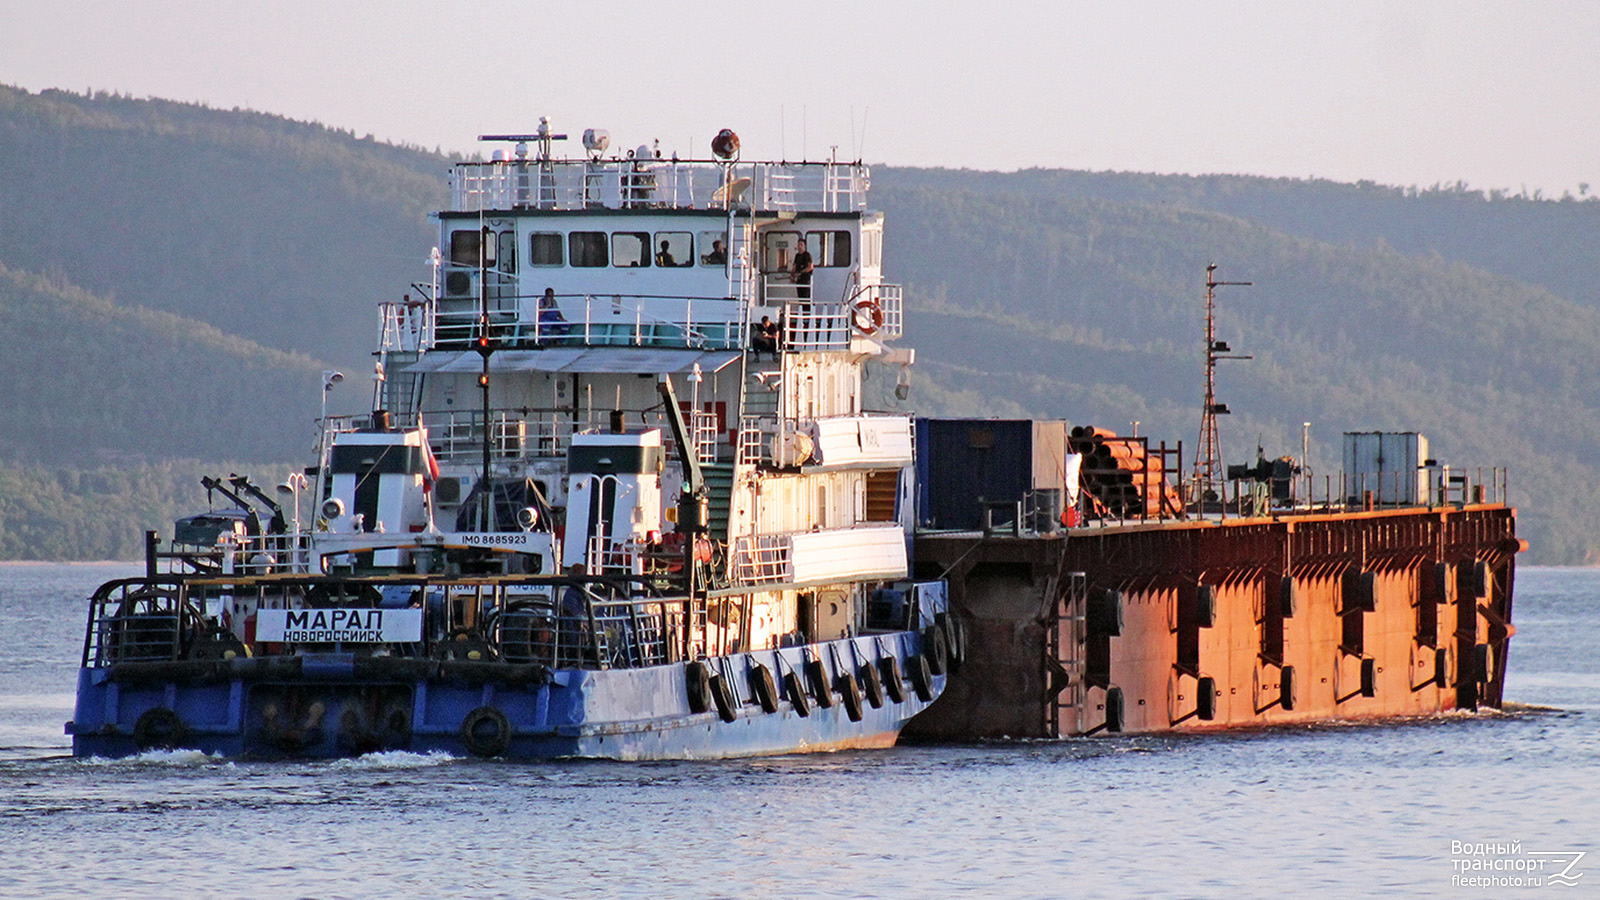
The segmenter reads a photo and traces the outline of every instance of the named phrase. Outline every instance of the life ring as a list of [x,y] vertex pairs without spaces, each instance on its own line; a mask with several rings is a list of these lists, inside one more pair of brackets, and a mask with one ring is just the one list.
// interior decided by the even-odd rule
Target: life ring
[[845,672],[839,676],[838,684],[844,707],[851,722],[859,722],[863,718],[862,701],[862,694],[855,676],[851,673]]
[[897,658],[887,656],[878,662],[883,678],[883,685],[885,693],[891,701],[898,704],[905,700],[904,684],[900,667]]
[[809,700],[803,689],[799,675],[795,671],[790,671],[783,676],[784,690],[795,712],[802,717],[808,717],[810,713],[810,705]]
[[862,665],[859,670],[859,678],[864,696],[873,708],[882,708],[884,701],[884,687],[877,668],[869,662]]
[[851,323],[855,329],[865,335],[873,335],[883,326],[885,319],[881,306],[876,299],[869,297],[863,297],[853,304],[851,310]]
[[704,663],[696,661],[688,664],[686,668],[686,685],[690,710],[694,713],[703,713],[709,710],[713,701],[710,684],[710,674]]
[[752,692],[764,712],[769,713],[777,712],[778,707],[778,696],[776,684],[770,670],[764,665],[757,663],[752,668],[749,675]]
[[173,749],[182,742],[186,730],[180,717],[171,709],[164,707],[156,707],[143,712],[136,721],[133,732],[134,741],[140,750],[159,749]]
[[461,742],[471,754],[489,759],[502,754],[511,746],[511,729],[509,721],[503,713],[491,706],[479,706],[464,717],[460,731]]
[[734,722],[737,717],[737,707],[731,686],[721,674],[715,674],[710,677],[709,686],[719,717],[725,722]]

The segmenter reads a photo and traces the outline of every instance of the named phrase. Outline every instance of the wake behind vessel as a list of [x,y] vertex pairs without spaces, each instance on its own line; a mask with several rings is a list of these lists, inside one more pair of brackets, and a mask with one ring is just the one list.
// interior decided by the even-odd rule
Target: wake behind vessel
[[[295,499],[292,523],[270,494],[241,477],[206,484],[236,501],[238,510],[182,521],[170,552],[150,550],[147,576],[104,584],[92,597],[72,732],[75,755],[119,756],[167,745],[235,755],[339,756],[384,749],[439,750],[484,756],[654,758],[720,757],[891,745],[907,720],[938,697],[965,644],[940,581],[907,581],[915,466],[910,418],[869,411],[861,391],[865,361],[906,368],[901,288],[881,279],[882,216],[866,208],[868,169],[859,163],[743,162],[733,132],[718,134],[712,160],[665,158],[649,147],[612,155],[604,131],[584,133],[585,157],[561,159],[545,123],[534,134],[485,137],[514,148],[455,166],[431,278],[403,301],[383,305],[373,414],[324,420],[316,465],[280,487]],[[301,522],[302,489],[315,512]]]

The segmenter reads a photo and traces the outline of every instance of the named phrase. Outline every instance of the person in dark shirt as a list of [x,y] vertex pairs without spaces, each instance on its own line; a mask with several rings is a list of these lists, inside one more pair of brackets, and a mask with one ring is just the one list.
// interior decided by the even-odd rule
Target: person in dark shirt
[[755,326],[755,332],[751,346],[758,359],[761,353],[771,353],[776,357],[778,351],[779,327],[767,316],[763,316],[760,323]]
[[711,251],[702,257],[703,263],[709,265],[720,265],[726,263],[726,253],[721,240],[714,240]]
[[655,264],[659,267],[676,267],[677,264],[673,255],[669,249],[669,241],[663,240],[660,244],[660,248],[656,255]]
[[547,287],[538,302],[538,333],[543,343],[557,343],[570,332],[570,325],[566,321],[558,306],[554,289]]
[[801,240],[798,245],[796,254],[791,265],[791,279],[796,286],[796,297],[800,302],[809,303],[811,299],[811,285],[813,270],[813,258],[808,249],[805,241]]

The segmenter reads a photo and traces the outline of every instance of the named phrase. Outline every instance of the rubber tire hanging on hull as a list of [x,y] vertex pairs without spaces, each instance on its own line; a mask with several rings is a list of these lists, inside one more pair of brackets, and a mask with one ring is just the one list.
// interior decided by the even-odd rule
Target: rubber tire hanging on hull
[[859,666],[859,680],[862,687],[864,696],[873,708],[882,708],[884,701],[884,688],[877,668],[869,662]]
[[1293,665],[1285,665],[1280,670],[1280,707],[1286,711],[1293,711],[1295,704],[1295,670]]
[[945,634],[947,653],[947,670],[953,672],[959,669],[965,658],[965,630],[959,619],[950,613],[940,613],[935,616],[935,623]]
[[924,644],[923,656],[927,659],[927,665],[933,675],[942,675],[947,672],[949,660],[949,647],[944,629],[936,625],[925,629],[922,633]]
[[500,756],[508,750],[512,740],[510,723],[502,712],[492,706],[481,706],[469,712],[464,718],[460,730],[460,737],[465,748],[474,755],[485,758]]
[[818,706],[825,709],[830,708],[835,704],[831,689],[828,683],[826,668],[822,660],[812,660],[805,664],[806,671],[813,690]]
[[854,675],[847,672],[839,676],[839,690],[847,715],[852,722],[859,722],[863,718],[862,699],[861,691]]
[[697,714],[707,712],[711,707],[713,702],[710,684],[710,673],[704,663],[696,661],[688,664],[685,670],[687,696],[690,711]]
[[1196,716],[1203,721],[1209,721],[1214,719],[1216,714],[1216,694],[1215,679],[1211,677],[1200,677],[1198,681],[1196,692]]
[[765,665],[757,663],[750,669],[750,682],[753,695],[764,712],[773,713],[779,709],[779,700],[777,688],[774,678],[771,672]]
[[163,707],[156,707],[143,712],[136,721],[133,731],[134,741],[140,750],[161,749],[174,749],[182,743],[186,730],[181,719],[173,710]]
[[732,688],[725,677],[720,674],[710,676],[710,689],[719,717],[725,722],[734,722],[737,717],[737,704],[733,694]]
[[1106,689],[1105,702],[1105,715],[1104,728],[1108,733],[1122,733],[1125,723],[1125,711],[1124,696],[1120,687],[1113,686]]
[[931,667],[926,654],[918,654],[908,659],[908,667],[913,689],[919,698],[925,702],[930,702],[934,699]]
[[799,674],[791,670],[783,676],[783,683],[785,692],[796,714],[802,717],[808,717],[811,711],[810,702],[804,690]]
[[892,656],[888,656],[879,661],[879,668],[883,677],[883,685],[885,693],[889,700],[897,704],[903,702],[906,697],[901,669],[897,659]]

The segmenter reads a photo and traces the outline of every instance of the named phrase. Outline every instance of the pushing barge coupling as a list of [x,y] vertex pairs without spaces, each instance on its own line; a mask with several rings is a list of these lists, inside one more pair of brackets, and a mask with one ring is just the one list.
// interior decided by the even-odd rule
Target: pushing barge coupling
[[[1063,529],[1017,502],[972,504],[984,514],[1005,505],[1019,513],[996,528],[992,515],[978,529],[918,532],[914,565],[919,578],[938,574],[948,580],[951,611],[968,633],[968,662],[950,679],[945,695],[908,726],[906,735],[926,740],[1045,738],[1120,732],[1151,733],[1416,716],[1501,705],[1508,657],[1516,554],[1527,547],[1516,536],[1516,510],[1473,489],[1458,503],[1424,495],[1381,502],[1368,493],[1348,505],[1292,506],[1240,517],[1144,515],[1168,502],[1168,488],[1156,486],[1135,514]],[[1024,477],[1016,495],[1037,494],[1043,482]],[[1040,431],[1034,422],[1032,456],[1040,459]],[[991,483],[987,497],[1010,497]]]

